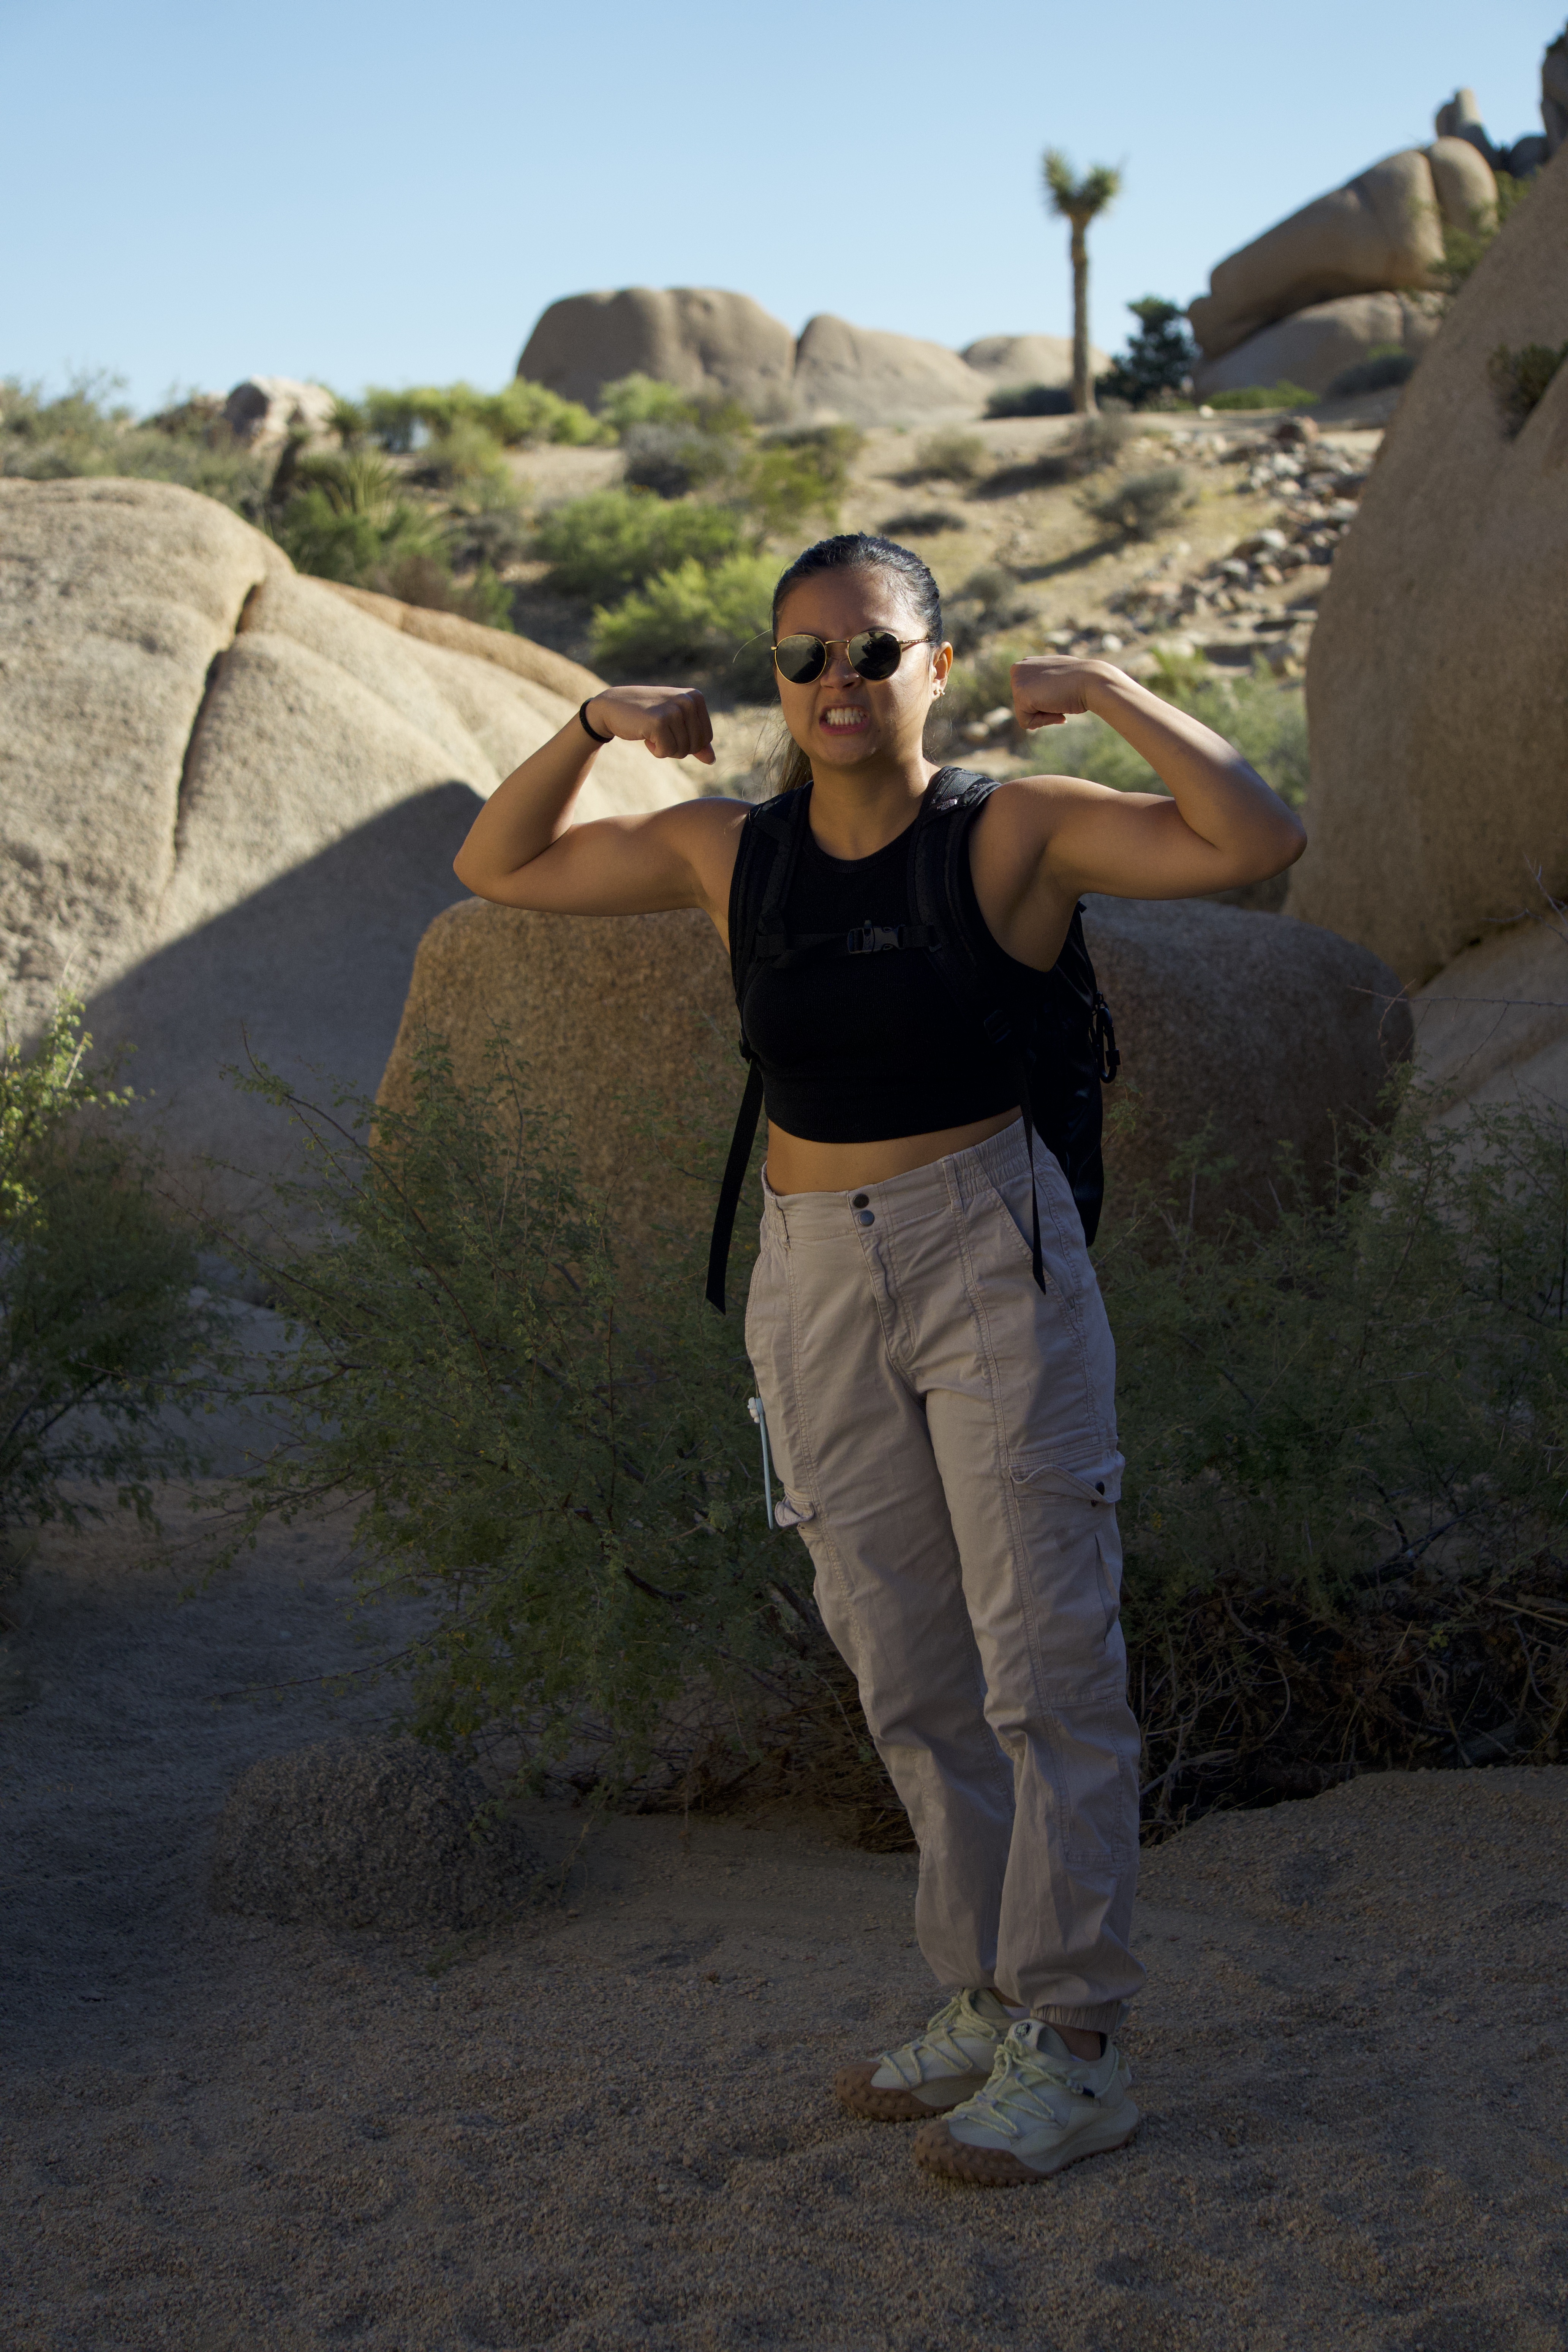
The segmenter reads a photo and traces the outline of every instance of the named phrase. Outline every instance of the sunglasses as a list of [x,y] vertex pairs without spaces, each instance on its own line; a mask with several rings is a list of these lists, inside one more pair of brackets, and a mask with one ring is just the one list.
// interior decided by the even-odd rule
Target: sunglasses
[[872,628],[844,640],[824,640],[808,634],[789,635],[776,642],[771,649],[780,675],[791,684],[811,683],[822,675],[834,645],[843,645],[850,669],[864,681],[879,682],[889,678],[899,668],[903,652],[912,646],[930,642],[930,635],[901,641],[889,629]]

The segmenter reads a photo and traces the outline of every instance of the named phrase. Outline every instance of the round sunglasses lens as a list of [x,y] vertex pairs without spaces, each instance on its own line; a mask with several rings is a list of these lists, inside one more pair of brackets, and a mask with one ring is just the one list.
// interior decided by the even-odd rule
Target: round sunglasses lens
[[779,640],[773,648],[775,663],[781,675],[790,683],[809,683],[820,675],[826,664],[826,649],[821,640],[810,635],[795,635]]
[[890,678],[900,664],[902,648],[895,635],[886,630],[872,630],[861,634],[849,641],[847,650],[850,665],[863,679],[876,682]]

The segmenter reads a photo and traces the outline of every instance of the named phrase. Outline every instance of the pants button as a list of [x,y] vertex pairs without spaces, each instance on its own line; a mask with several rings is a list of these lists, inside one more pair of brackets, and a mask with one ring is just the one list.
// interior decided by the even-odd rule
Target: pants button
[[852,1197],[852,1206],[858,1210],[866,1209],[868,1205],[868,1196],[862,1191]]
[[859,1212],[858,1217],[858,1222],[861,1227],[870,1227],[874,1223],[874,1213],[867,1209]]

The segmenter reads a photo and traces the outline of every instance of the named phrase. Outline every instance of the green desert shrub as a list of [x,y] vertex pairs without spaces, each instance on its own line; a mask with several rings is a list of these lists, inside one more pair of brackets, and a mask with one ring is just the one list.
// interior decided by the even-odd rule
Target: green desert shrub
[[1206,395],[1206,404],[1216,411],[1245,412],[1308,407],[1317,404],[1319,395],[1286,380],[1281,380],[1270,387],[1247,386]]
[[944,601],[945,626],[957,656],[971,655],[984,638],[1025,621],[1034,609],[1028,597],[1021,591],[1016,575],[1001,563],[983,565],[967,578],[953,597]]
[[1126,415],[1110,413],[1099,413],[1079,420],[1037,463],[1034,472],[1041,482],[1052,485],[1087,478],[1115,465],[1132,436],[1133,429]]
[[620,677],[698,669],[718,672],[742,697],[765,698],[772,696],[770,608],[777,567],[770,559],[737,551],[711,567],[694,558],[655,576],[612,608],[602,608],[595,614],[594,659],[605,674]]
[[242,1253],[289,1319],[298,1348],[281,1365],[271,1404],[288,1426],[284,1444],[238,1490],[243,1517],[228,1556],[270,1515],[292,1516],[335,1494],[355,1505],[357,1577],[363,1598],[418,1589],[433,1601],[430,1623],[405,1655],[415,1729],[442,1746],[500,1728],[521,1742],[526,1773],[596,1745],[601,1790],[614,1790],[645,1768],[665,1712],[701,1686],[742,1706],[782,1647],[770,1585],[794,1570],[766,1522],[740,1318],[717,1318],[703,1301],[698,1246],[642,1255],[636,1286],[616,1250],[614,1219],[584,1190],[563,1124],[529,1101],[524,1076],[499,1041],[482,1085],[461,1089],[437,1050],[425,1051],[407,1109],[351,1099],[321,1111],[264,1069],[240,1081],[300,1126],[317,1174],[279,1185],[276,1236]]
[[1127,1559],[1123,1610],[1146,1743],[1144,1777],[1165,1820],[1211,1798],[1306,1790],[1355,1768],[1554,1756],[1568,1702],[1568,1120],[1555,1107],[1484,1108],[1447,1124],[1412,1089],[1384,1136],[1359,1139],[1363,1163],[1321,1199],[1282,1160],[1278,1222],[1264,1229],[1225,1211],[1226,1163],[1194,1146],[1161,1187],[1116,1204],[1099,1261],[1119,1357],[1119,1423],[1129,1465],[1121,1506]]
[[666,501],[647,493],[614,487],[563,503],[541,516],[534,538],[534,551],[550,565],[546,584],[562,595],[606,604],[659,573],[692,560],[705,565],[719,563],[740,548],[744,533],[742,518],[726,507],[703,501]]
[[1186,471],[1179,466],[1165,466],[1118,478],[1105,491],[1083,493],[1082,501],[1086,513],[1104,529],[1126,538],[1150,539],[1172,526],[1194,499]]
[[[527,1778],[565,1764],[584,1793],[654,1788],[659,1757],[681,1756],[676,1802],[753,1773],[753,1785],[820,1797],[875,1821],[877,1843],[908,1839],[804,1593],[798,1548],[766,1530],[741,1329],[702,1305],[703,1234],[640,1257],[635,1281],[576,1174],[563,1129],[528,1103],[524,1079],[498,1041],[485,1083],[464,1089],[427,1049],[407,1109],[353,1102],[317,1111],[267,1072],[247,1079],[314,1142],[315,1183],[281,1186],[277,1237],[245,1254],[293,1322],[299,1352],[279,1360],[269,1404],[289,1422],[288,1441],[244,1483],[237,1545],[266,1520],[353,1498],[361,1596],[425,1594],[431,1613],[404,1656],[415,1728],[446,1746],[499,1733],[518,1743]],[[1382,1130],[1348,1139],[1345,1163],[1325,1189],[1281,1160],[1275,1222],[1255,1225],[1227,1205],[1227,1164],[1205,1138],[1176,1156],[1163,1182],[1110,1193],[1098,1261],[1119,1354],[1128,1656],[1144,1737],[1145,1816],[1156,1832],[1208,1806],[1307,1791],[1353,1769],[1558,1757],[1568,1707],[1568,1123],[1555,1108],[1486,1108],[1446,1126],[1410,1091]],[[702,1090],[679,1156],[705,1189],[723,1158],[718,1101]],[[815,1792],[798,1769],[803,1727],[817,1744]],[[695,1718],[711,1728],[701,1770],[687,1729]]]
[[377,587],[389,568],[414,557],[439,566],[443,559],[439,525],[429,510],[406,499],[400,477],[375,450],[318,453],[300,459],[295,474],[297,488],[283,506],[274,527],[278,540],[300,572],[351,584]]
[[1178,305],[1151,295],[1127,304],[1139,323],[1123,353],[1115,358],[1107,373],[1098,380],[1096,389],[1100,396],[1121,401],[1133,409],[1173,404],[1187,386],[1200,357],[1184,310]]
[[906,475],[910,480],[948,480],[962,488],[973,488],[984,478],[991,467],[990,455],[982,437],[954,426],[931,432],[920,439]]
[[600,423],[620,438],[634,426],[696,425],[699,414],[696,401],[668,383],[636,371],[602,387],[596,409]]
[[786,534],[796,530],[814,517],[836,530],[853,462],[864,446],[864,436],[851,425],[838,424],[773,433],[746,457],[739,471],[739,494],[764,534]]
[[1412,376],[1416,363],[1415,357],[1395,343],[1374,346],[1363,360],[1345,367],[1330,382],[1323,397],[1331,401],[1357,396],[1401,385]]
[[1534,186],[1534,179],[1521,179],[1500,170],[1496,173],[1497,201],[1495,215],[1491,221],[1473,222],[1468,226],[1447,226],[1444,232],[1444,257],[1439,275],[1444,290],[1450,296],[1458,291]]
[[1030,383],[1000,387],[988,396],[985,414],[988,417],[1000,419],[1071,414],[1072,393],[1068,386]]
[[[1293,809],[1305,804],[1309,775],[1306,701],[1299,682],[1275,680],[1260,661],[1253,673],[1230,677],[1199,657],[1163,656],[1146,683],[1154,691],[1213,728],[1233,743]],[[1154,771],[1115,730],[1090,715],[1032,735],[1024,757],[1037,772],[1080,776],[1123,791],[1163,791]],[[973,706],[977,711],[1011,698],[1010,688]]]
[[614,437],[581,404],[568,401],[539,385],[516,378],[496,394],[480,393],[462,381],[447,386],[410,387],[400,391],[371,386],[353,408],[359,428],[391,452],[407,454],[425,437],[449,435],[459,424],[477,426],[506,447],[538,443],[591,444]]
[[1500,344],[1489,355],[1487,376],[1507,436],[1516,436],[1545,393],[1558,368],[1568,354],[1568,343],[1559,347],[1532,343],[1515,349]]
[[158,1418],[197,1357],[216,1337],[211,1316],[190,1298],[198,1268],[191,1237],[172,1226],[158,1200],[156,1166],[120,1123],[130,1096],[89,1066],[79,1004],[64,1000],[30,1052],[7,1035],[0,1039],[0,1529],[98,1515],[87,1485],[117,1488],[119,1500],[151,1517],[153,1481],[194,1468],[192,1450]]
[[40,480],[89,477],[121,477],[174,482],[227,505],[251,520],[261,518],[277,461],[274,453],[255,454],[235,441],[215,404],[192,400],[178,404],[156,419],[137,423],[129,408],[115,400],[116,383],[110,379],[86,376],[52,399],[38,387],[8,378],[0,383],[0,476]]

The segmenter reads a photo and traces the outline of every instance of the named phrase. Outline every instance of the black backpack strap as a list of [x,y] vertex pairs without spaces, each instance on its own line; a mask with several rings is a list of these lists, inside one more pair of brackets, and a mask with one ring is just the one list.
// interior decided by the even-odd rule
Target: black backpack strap
[[736,1214],[764,1098],[762,1067],[752,1055],[738,1114],[721,1188],[710,1241],[706,1288],[707,1300],[722,1315],[726,1310],[725,1276]]
[[732,984],[742,1024],[738,1047],[749,1068],[719,1195],[710,1241],[706,1292],[709,1302],[721,1314],[726,1311],[725,1278],[735,1219],[764,1099],[763,1076],[743,1027],[745,994],[755,963],[769,951],[794,876],[806,826],[810,793],[799,791],[779,795],[751,809],[742,827],[730,893],[729,923]]

